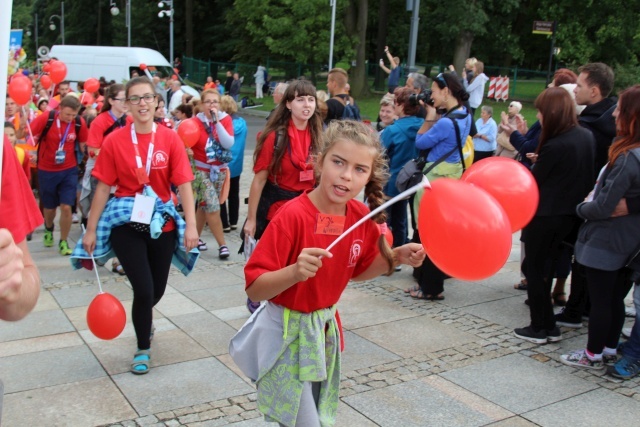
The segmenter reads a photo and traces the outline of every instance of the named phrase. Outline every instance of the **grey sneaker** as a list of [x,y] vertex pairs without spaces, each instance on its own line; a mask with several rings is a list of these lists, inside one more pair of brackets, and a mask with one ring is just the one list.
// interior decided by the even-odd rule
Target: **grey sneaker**
[[577,368],[598,370],[603,368],[604,366],[602,359],[598,360],[592,360],[587,357],[585,350],[578,350],[571,353],[562,355],[560,357],[560,362],[566,365],[572,366]]

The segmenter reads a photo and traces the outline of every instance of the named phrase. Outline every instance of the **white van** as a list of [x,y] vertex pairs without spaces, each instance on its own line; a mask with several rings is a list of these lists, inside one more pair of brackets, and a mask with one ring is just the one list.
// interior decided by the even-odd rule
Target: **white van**
[[[55,58],[65,63],[68,69],[66,80],[73,82],[84,81],[90,78],[98,78],[103,77],[108,81],[113,80],[117,83],[123,83],[129,80],[132,72],[136,70],[141,77],[146,73],[140,68],[140,64],[145,64],[152,77],[159,72],[165,77],[171,77],[174,73],[173,68],[163,55],[152,49],[137,47],[89,46],[77,45],[54,45],[47,56],[51,58]],[[183,83],[183,90],[195,96],[199,95],[196,90]]]

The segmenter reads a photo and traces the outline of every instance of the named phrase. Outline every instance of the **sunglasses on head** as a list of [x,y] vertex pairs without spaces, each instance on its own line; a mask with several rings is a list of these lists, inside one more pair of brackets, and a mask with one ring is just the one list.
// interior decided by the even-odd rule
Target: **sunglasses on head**
[[448,86],[443,73],[439,73],[435,78],[436,81],[441,83],[443,86],[443,88]]

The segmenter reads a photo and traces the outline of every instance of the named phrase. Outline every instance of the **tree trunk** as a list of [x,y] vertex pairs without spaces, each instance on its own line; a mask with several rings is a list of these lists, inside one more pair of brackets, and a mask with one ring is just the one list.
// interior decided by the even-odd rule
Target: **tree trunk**
[[[387,63],[387,59],[384,50],[388,33],[389,11],[389,0],[380,0],[379,6],[377,44],[375,57],[378,59],[383,58]],[[378,66],[376,69],[374,87],[378,90],[384,90],[385,85],[384,84],[387,74]]]
[[185,30],[186,38],[186,56],[193,58],[193,0],[185,0],[185,16],[186,32]]
[[456,45],[454,49],[453,63],[459,75],[462,76],[462,70],[463,70],[465,61],[469,56],[474,36],[472,33],[466,30],[462,30],[459,35],[456,41]]
[[99,46],[101,45],[102,27],[102,2],[98,1],[97,21],[96,36],[96,45]]
[[351,93],[355,98],[367,96],[370,93],[367,81],[366,46],[366,34],[368,14],[368,0],[351,0],[345,14],[345,26],[349,36],[357,38],[356,55],[356,66],[352,68],[352,72],[350,78]]

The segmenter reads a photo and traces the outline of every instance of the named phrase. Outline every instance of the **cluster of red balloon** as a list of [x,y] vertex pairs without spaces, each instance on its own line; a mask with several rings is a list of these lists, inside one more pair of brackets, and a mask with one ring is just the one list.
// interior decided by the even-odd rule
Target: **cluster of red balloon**
[[418,229],[424,249],[435,265],[448,275],[465,280],[480,280],[492,276],[505,264],[512,246],[511,234],[523,228],[533,217],[537,209],[539,197],[537,185],[531,173],[517,161],[508,158],[492,157],[475,163],[465,172],[460,180],[443,178],[432,182],[430,190],[425,190],[420,206]]
[[11,77],[8,88],[8,93],[11,98],[19,105],[26,105],[30,101],[33,87],[31,80],[27,77],[20,73],[18,73]]
[[116,338],[124,329],[126,321],[126,314],[122,304],[114,295],[107,293],[99,293],[92,301],[88,308],[86,319],[89,330],[97,337],[104,340],[110,340]]
[[50,78],[53,83],[57,84],[61,82],[66,78],[67,72],[67,68],[65,63],[61,61],[52,59],[43,66],[43,71],[49,74]]
[[196,122],[197,119],[187,119],[180,123],[177,132],[183,141],[186,147],[189,148],[193,147],[197,142],[199,138],[200,134],[200,130],[199,126]]

